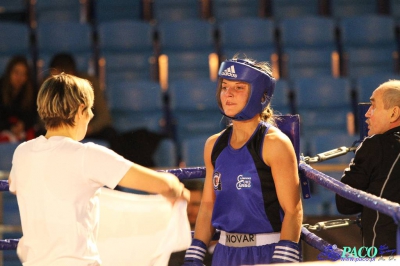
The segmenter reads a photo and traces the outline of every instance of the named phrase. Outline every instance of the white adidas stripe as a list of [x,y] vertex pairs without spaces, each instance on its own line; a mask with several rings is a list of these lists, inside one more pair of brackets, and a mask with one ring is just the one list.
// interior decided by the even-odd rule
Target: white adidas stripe
[[233,65],[229,67],[224,70],[221,74],[223,76],[237,77],[237,74],[236,74],[234,66]]

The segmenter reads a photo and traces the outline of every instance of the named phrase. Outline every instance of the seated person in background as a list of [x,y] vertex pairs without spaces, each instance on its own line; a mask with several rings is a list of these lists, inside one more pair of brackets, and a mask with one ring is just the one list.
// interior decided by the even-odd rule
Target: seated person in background
[[14,142],[24,140],[28,140],[34,138],[38,119],[35,103],[35,95],[34,86],[31,77],[31,69],[26,58],[23,56],[14,56],[8,63],[5,71],[0,80],[0,142]]
[[[400,184],[399,180],[400,176],[400,163],[399,159],[400,149],[400,80],[391,80],[380,85],[372,94],[370,98],[371,105],[365,115],[368,126],[368,135],[358,147],[356,151],[354,159],[350,163],[349,167],[345,169],[341,181],[346,184],[356,189],[361,190],[396,203],[400,203]],[[395,222],[392,217],[354,202],[336,194],[336,205],[339,212],[347,215],[361,213],[362,237],[363,246],[370,247],[374,246],[378,248],[383,255],[388,256],[396,253],[396,234],[398,225]]]
[[9,117],[7,120],[8,123],[6,124],[7,128],[0,131],[0,143],[14,143],[26,140],[26,135],[25,130],[24,123],[16,117]]
[[[185,186],[190,192],[190,200],[187,206],[187,211],[188,217],[192,231],[194,231],[197,217],[200,207],[204,184],[204,180],[196,179],[190,179],[182,181]],[[170,260],[168,266],[180,266],[184,263],[185,251],[177,252],[171,254]],[[208,247],[208,252],[206,253],[204,261],[203,260],[204,265],[209,266],[211,265],[212,255],[214,247],[216,243],[214,243]]]
[[86,138],[100,139],[106,141],[110,144],[110,148],[119,153],[120,147],[117,133],[112,124],[112,120],[104,94],[101,90],[98,79],[85,73],[78,72],[75,60],[72,55],[65,53],[59,53],[54,55],[50,62],[50,75],[56,75],[62,73],[62,72],[80,77],[88,80],[92,85],[94,91],[95,99],[93,108],[94,116],[88,126]]
[[[102,265],[96,242],[99,222],[99,192],[104,185],[112,189],[117,185],[163,195],[172,202],[179,198],[189,199],[190,193],[179,181],[177,177],[169,173],[154,171],[129,161],[107,148],[93,143],[79,143],[85,136],[89,122],[93,115],[92,109],[94,98],[93,89],[88,81],[68,74],[61,74],[48,78],[42,85],[38,94],[38,112],[45,125],[46,134],[19,145],[15,151],[9,179],[10,191],[16,194],[20,213],[23,235],[18,244],[17,253],[23,265]],[[137,225],[132,224],[132,229]]]

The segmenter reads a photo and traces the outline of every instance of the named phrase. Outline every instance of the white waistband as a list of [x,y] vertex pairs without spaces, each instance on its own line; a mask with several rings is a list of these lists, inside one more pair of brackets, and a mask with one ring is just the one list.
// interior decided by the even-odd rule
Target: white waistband
[[280,233],[278,232],[274,233],[252,234],[230,233],[221,230],[219,241],[219,243],[226,246],[235,247],[261,246],[269,244],[276,243],[280,240]]

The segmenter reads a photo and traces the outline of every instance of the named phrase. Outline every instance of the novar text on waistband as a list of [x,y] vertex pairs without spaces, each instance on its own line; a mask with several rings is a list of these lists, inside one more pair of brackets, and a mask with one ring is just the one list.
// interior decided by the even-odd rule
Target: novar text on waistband
[[254,234],[231,234],[227,233],[226,236],[226,243],[234,244],[236,243],[240,244],[241,243],[245,243],[250,245],[251,246],[255,246],[256,244],[256,239]]

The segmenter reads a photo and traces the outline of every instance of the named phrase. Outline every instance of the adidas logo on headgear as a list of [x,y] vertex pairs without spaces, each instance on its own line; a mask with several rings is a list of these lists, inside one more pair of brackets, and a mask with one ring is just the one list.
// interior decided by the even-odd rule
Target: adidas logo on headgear
[[229,76],[235,78],[237,78],[237,74],[235,73],[235,69],[233,65],[229,67],[224,70],[221,74],[221,76]]

